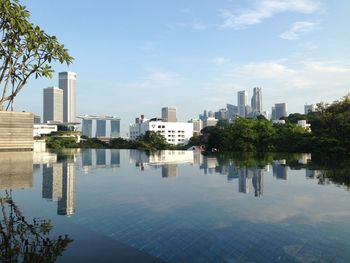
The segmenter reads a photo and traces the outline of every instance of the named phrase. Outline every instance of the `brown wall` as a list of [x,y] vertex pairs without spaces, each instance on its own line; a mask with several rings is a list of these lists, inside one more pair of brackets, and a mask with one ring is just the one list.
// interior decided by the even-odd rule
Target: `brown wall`
[[0,150],[33,150],[33,125],[34,117],[32,113],[22,112],[14,112],[0,111]]

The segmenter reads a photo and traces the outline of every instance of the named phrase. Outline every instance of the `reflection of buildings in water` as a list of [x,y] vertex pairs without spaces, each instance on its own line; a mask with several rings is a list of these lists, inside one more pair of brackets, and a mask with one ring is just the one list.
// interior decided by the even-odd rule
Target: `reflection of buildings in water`
[[169,150],[165,150],[157,153],[151,154],[150,153],[148,162],[150,165],[167,164],[179,164],[188,163],[193,164],[194,162],[194,155],[193,151],[187,151]]
[[37,164],[39,165],[44,164],[53,163],[57,162],[57,155],[56,153],[46,152],[33,152],[33,164]]
[[28,152],[0,152],[0,189],[18,189],[31,188],[33,184],[33,152],[26,151]]
[[231,165],[228,168],[228,172],[227,179],[228,181],[232,181],[233,179],[237,179],[239,178],[239,174],[237,168],[235,166]]
[[249,193],[250,189],[250,180],[252,177],[252,173],[245,167],[241,167],[243,168],[238,168],[239,187],[239,192],[244,193]]
[[300,164],[305,164],[305,165],[309,162],[307,161],[311,161],[311,154],[307,154],[303,153],[305,154],[301,154],[301,156],[298,161]]
[[288,173],[287,171],[288,167],[286,165],[286,161],[284,160],[276,160],[275,162],[274,160],[272,165],[273,171],[273,176],[277,178],[278,179],[287,180]]
[[58,208],[57,210],[59,215],[67,215],[69,216],[75,213],[75,178],[76,168],[74,163],[70,163],[66,162],[67,163],[63,163],[63,167],[62,188],[62,195],[61,199],[58,200]]
[[84,149],[81,154],[81,158],[82,168],[84,172],[89,172],[91,169],[96,168],[103,168],[120,166],[120,150],[116,149]]
[[200,165],[199,166],[203,164],[203,156],[201,152],[199,151],[193,151],[193,160],[194,164]]
[[44,164],[43,167],[42,191],[42,197],[53,201],[58,201],[62,196],[62,182],[63,168],[62,163],[54,163],[52,164]]
[[253,185],[254,189],[254,194],[257,198],[258,197],[262,195],[263,195],[264,181],[263,179],[264,175],[264,170],[262,169],[254,169],[253,174],[254,174],[252,180]]
[[[186,163],[193,164],[194,162],[194,151],[189,151],[167,150],[161,151],[148,155],[144,152],[136,150],[130,150],[130,162],[135,163],[135,166],[140,168],[142,171],[149,168],[162,168],[162,175],[168,174],[172,176],[177,173],[177,164],[182,164]],[[162,177],[167,177],[166,175]]]
[[104,149],[98,149],[94,150],[96,151],[96,165],[99,166],[105,166],[106,164],[106,150]]
[[208,157],[204,156],[203,158],[203,162],[201,166],[199,167],[202,169],[204,169],[204,173],[207,174],[211,174],[215,173],[216,169],[216,168],[218,165],[217,158],[213,157]]
[[68,162],[66,161],[62,163],[44,164],[43,167],[42,195],[42,197],[52,201],[57,201],[57,213],[60,215],[70,215],[74,214],[75,208],[75,184],[76,168],[74,162]]
[[166,164],[162,165],[162,177],[165,178],[172,177],[176,177],[177,175],[177,164]]
[[305,168],[306,178],[313,179],[318,177],[322,175],[322,172],[319,170],[312,170],[306,169]]

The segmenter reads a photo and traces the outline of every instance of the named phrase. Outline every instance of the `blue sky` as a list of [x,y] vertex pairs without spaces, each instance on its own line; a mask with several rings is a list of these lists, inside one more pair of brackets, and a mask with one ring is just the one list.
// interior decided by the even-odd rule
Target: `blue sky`
[[[270,112],[273,103],[288,102],[288,112],[303,112],[303,104],[337,100],[350,91],[350,15],[350,0],[195,0],[115,0],[85,1],[81,0],[67,1],[21,0],[31,13],[31,21],[59,39],[69,50],[75,61],[69,68],[64,65],[53,65],[56,72],[69,70],[77,72],[77,114],[119,115],[122,119],[122,126],[124,133],[134,117],[144,114],[149,117],[159,116],[161,106],[178,106],[178,120],[185,121],[198,116],[204,109],[215,110],[225,107],[226,103],[237,104],[237,90],[247,90],[250,98],[254,86],[261,86],[263,90],[263,108]],[[42,89],[48,86],[57,85],[57,73],[53,79],[32,80],[15,102],[15,109],[31,111],[42,115]]]

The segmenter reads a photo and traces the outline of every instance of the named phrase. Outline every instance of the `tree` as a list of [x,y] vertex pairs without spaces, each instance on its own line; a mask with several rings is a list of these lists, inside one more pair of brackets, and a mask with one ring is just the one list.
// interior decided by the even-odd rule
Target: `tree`
[[30,13],[25,7],[19,4],[18,0],[0,0],[0,92],[0,110],[8,110],[10,106],[12,111],[14,99],[27,83],[31,76],[40,77],[51,77],[54,71],[50,64],[55,61],[69,65],[73,60],[64,45],[60,44],[55,36],[51,36],[46,33],[39,27],[29,22]]

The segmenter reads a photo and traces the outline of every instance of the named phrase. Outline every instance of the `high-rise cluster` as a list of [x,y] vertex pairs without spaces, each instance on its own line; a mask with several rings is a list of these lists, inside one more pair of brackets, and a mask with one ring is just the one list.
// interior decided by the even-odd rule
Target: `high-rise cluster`
[[62,122],[73,123],[77,120],[75,119],[76,113],[76,73],[72,72],[60,72],[59,75],[59,87],[49,87],[44,89],[43,94],[43,123],[52,122]]

